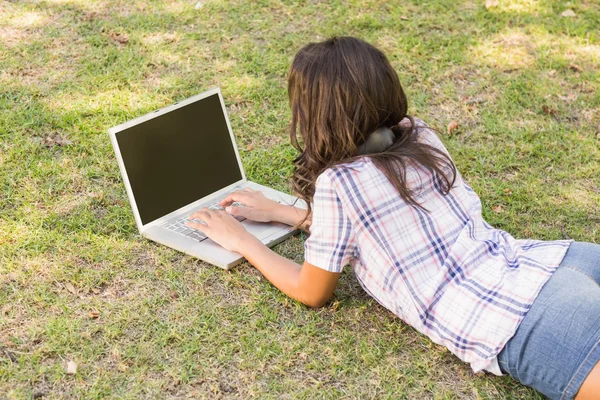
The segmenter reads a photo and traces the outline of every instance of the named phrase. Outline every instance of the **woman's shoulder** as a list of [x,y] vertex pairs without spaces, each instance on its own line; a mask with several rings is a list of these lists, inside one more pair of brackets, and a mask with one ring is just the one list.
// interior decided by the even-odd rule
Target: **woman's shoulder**
[[359,190],[362,186],[361,182],[369,181],[375,178],[380,172],[372,162],[369,157],[361,157],[350,162],[337,164],[330,167],[321,172],[317,178],[315,184],[316,189],[323,189],[334,190],[339,193],[343,194],[349,190]]
[[[327,168],[319,174],[316,184],[322,186],[334,187],[347,186],[352,186],[352,182],[358,180],[366,180],[373,179],[381,175],[381,172],[371,160],[370,156],[363,156],[348,162],[336,164]],[[414,134],[417,135],[417,141],[427,144],[449,155],[447,150],[435,130],[430,127],[426,122],[417,117],[412,117],[414,124]],[[400,122],[399,125],[409,127],[411,126],[411,120],[407,117]]]
[[[417,117],[413,117],[414,122],[415,132],[418,141],[432,146],[448,154],[448,152],[441,139],[439,134],[424,121]],[[408,118],[405,118],[400,124],[406,123],[407,120],[410,125]]]
[[330,181],[338,181],[343,178],[352,176],[360,173],[368,169],[371,163],[369,157],[361,157],[357,159],[349,162],[337,164],[330,167],[326,169],[321,173],[317,179],[325,180]]
[[429,125],[423,120],[421,118],[414,116],[407,116],[399,122],[398,125],[405,128],[409,128],[411,125],[411,118],[414,123],[415,128],[426,128],[430,129]]

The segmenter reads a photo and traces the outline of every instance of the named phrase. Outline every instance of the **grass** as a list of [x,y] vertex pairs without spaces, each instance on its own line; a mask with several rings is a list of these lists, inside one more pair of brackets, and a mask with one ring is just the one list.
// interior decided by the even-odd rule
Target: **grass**
[[[343,274],[334,299],[322,310],[310,310],[279,293],[246,263],[228,273],[139,237],[106,131],[109,127],[218,85],[222,88],[249,179],[287,191],[293,152],[285,133],[289,119],[285,75],[295,51],[308,42],[342,34],[362,37],[384,50],[399,73],[410,100],[410,111],[441,131],[455,119],[460,129],[443,138],[463,175],[481,196],[487,221],[520,237],[600,241],[600,37],[600,6],[594,1],[507,0],[487,11],[482,1],[451,0],[393,2],[366,0],[319,2],[206,0],[198,10],[195,1],[46,1],[0,1],[0,346],[0,398],[337,398],[538,399],[542,396],[506,377],[472,374],[468,366],[397,319],[364,294],[349,271]],[[304,237],[295,237],[274,250],[301,263]],[[65,374],[68,360],[79,364],[76,375]],[[559,16],[567,7],[576,11],[574,19]]]

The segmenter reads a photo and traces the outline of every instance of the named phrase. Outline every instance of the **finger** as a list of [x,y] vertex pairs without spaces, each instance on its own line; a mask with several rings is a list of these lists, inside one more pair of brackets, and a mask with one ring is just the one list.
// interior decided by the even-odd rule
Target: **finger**
[[213,210],[213,217],[216,218],[220,218],[220,219],[224,217],[230,215],[224,210]]
[[202,232],[204,233],[208,233],[209,230],[210,232],[210,227],[207,226],[207,225],[196,222],[190,221],[189,221],[185,223],[186,226]]
[[197,211],[189,215],[187,219],[190,220],[195,219],[202,220],[203,220],[208,217],[207,216],[206,214],[200,211]]
[[248,210],[251,210],[247,207],[231,206],[225,207],[225,211],[230,214],[238,216],[248,217]]
[[223,199],[219,202],[219,206],[225,207],[230,205],[234,202],[243,202],[242,200],[246,198],[246,193],[243,191],[236,191],[229,194]]
[[211,214],[211,210],[207,209],[208,208],[204,208],[191,214],[188,218],[189,219],[198,219],[206,222],[206,221],[211,219],[212,215]]

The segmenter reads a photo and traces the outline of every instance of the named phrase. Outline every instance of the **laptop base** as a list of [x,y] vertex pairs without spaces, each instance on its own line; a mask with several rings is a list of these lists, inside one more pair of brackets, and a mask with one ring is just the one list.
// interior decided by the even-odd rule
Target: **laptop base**
[[[167,229],[165,225],[152,225],[141,232],[142,236],[148,239],[167,246],[227,270],[245,260],[239,253],[228,251],[209,238],[200,242]],[[261,240],[266,246],[271,247],[279,243],[297,232],[293,227],[284,224],[273,222],[265,223],[252,221],[247,219],[241,222],[246,230]],[[296,201],[295,197],[255,183],[246,181],[238,190],[246,187],[263,192],[265,196],[283,204],[291,205]],[[172,219],[180,218],[179,214]],[[294,205],[301,207],[300,203]],[[198,209],[203,207],[199,204]]]

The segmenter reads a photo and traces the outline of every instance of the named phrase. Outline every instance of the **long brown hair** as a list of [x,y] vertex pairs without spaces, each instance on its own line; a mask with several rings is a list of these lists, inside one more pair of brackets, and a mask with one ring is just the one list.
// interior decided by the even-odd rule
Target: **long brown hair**
[[[297,195],[307,202],[309,208],[314,195],[316,179],[324,170],[337,164],[354,161],[358,158],[357,149],[371,133],[381,127],[391,128],[396,138],[391,147],[382,152],[368,155],[377,168],[381,170],[407,203],[422,208],[406,184],[407,167],[412,163],[420,164],[435,174],[442,192],[448,194],[456,178],[456,170],[451,160],[445,153],[434,147],[417,141],[417,129],[413,118],[408,116],[411,125],[398,125],[407,115],[407,100],[396,73],[384,54],[372,45],[354,37],[335,37],[322,42],[308,44],[297,53],[291,66],[288,78],[288,92],[292,118],[290,133],[291,142],[301,153],[294,161],[292,184]],[[299,144],[298,131],[304,147]]]

